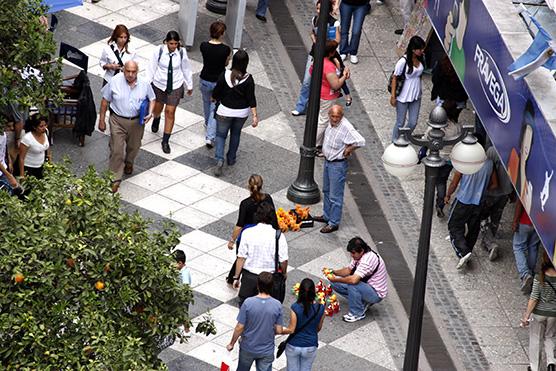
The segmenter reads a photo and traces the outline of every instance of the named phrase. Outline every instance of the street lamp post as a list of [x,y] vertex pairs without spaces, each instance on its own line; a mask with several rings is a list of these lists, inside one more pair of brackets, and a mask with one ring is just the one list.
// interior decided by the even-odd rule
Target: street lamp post
[[320,104],[321,81],[322,77],[324,55],[328,24],[328,15],[330,7],[330,0],[322,0],[318,20],[318,26],[316,42],[314,53],[314,60],[310,86],[311,88],[308,103],[305,129],[304,133],[303,144],[300,148],[300,161],[298,173],[296,180],[289,187],[287,193],[287,198],[293,202],[303,204],[314,204],[320,201],[320,191],[314,179],[314,169],[316,150],[316,137]]
[[428,154],[422,161],[425,166],[425,184],[423,208],[419,239],[411,306],[403,370],[408,371],[416,371],[418,367],[427,273],[435,190],[435,184],[438,176],[439,168],[446,164],[446,160],[441,157],[439,152],[444,146],[456,144],[453,148],[450,158],[455,169],[464,174],[472,174],[480,170],[486,158],[485,152],[472,134],[474,130],[474,125],[463,126],[460,134],[452,138],[444,138],[445,134],[443,130],[447,125],[447,115],[443,107],[437,107],[430,113],[428,125],[432,128],[424,137],[412,135],[410,128],[401,128],[399,138],[387,147],[383,155],[382,160],[387,171],[393,175],[402,177],[408,175],[417,165],[418,159],[414,149],[409,144],[428,147]]

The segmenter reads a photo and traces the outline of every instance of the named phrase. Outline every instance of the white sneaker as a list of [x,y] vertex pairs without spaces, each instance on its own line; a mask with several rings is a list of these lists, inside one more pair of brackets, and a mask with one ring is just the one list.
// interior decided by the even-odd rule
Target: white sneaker
[[358,62],[358,57],[355,55],[350,55],[350,62],[353,64],[357,64]]
[[300,112],[296,110],[292,110],[291,113],[293,116],[300,116],[301,114]]
[[470,251],[469,253],[462,257],[459,261],[456,267],[457,269],[461,269],[465,266],[472,256],[472,254]]
[[351,322],[349,323],[356,322],[365,318],[365,313],[364,313],[360,316],[356,316],[350,312],[342,317],[345,322]]
[[347,55],[345,54],[341,54],[340,56],[342,61],[344,61],[346,59]]
[[384,2],[383,0],[378,0],[376,1],[377,5],[381,5],[385,3]]

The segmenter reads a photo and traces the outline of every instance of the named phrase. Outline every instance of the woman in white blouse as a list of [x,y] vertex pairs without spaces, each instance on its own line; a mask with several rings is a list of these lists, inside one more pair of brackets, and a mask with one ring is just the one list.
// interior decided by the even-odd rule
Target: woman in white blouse
[[180,35],[175,31],[169,31],[162,45],[154,50],[150,65],[148,71],[156,97],[156,101],[153,113],[154,118],[151,129],[154,133],[158,132],[161,112],[164,107],[165,121],[162,142],[162,149],[164,153],[170,153],[169,139],[173,129],[176,109],[186,89],[188,97],[192,95],[193,87],[191,65],[185,49],[180,47]]
[[125,25],[120,24],[116,26],[111,36],[108,40],[107,45],[104,46],[99,64],[105,71],[103,86],[107,84],[114,75],[120,72],[127,61],[135,59],[135,53],[130,52],[129,49],[130,35],[128,29]]
[[23,136],[19,148],[19,162],[20,174],[30,175],[39,179],[43,179],[43,167],[45,160],[45,156],[51,163],[51,154],[49,146],[49,142],[47,132],[47,119],[46,117],[35,114],[26,121],[24,128],[26,132]]

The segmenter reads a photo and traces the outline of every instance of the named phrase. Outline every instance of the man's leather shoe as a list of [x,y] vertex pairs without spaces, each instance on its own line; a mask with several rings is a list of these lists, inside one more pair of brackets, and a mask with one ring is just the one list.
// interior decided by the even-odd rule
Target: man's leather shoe
[[133,172],[133,164],[131,163],[125,163],[124,172],[127,175],[131,175]]
[[320,216],[315,216],[314,215],[313,220],[317,222],[326,223],[328,222],[324,217],[323,215],[318,215]]
[[169,154],[171,151],[170,147],[168,142],[162,142],[161,145],[162,145],[162,149],[164,153]]
[[268,22],[267,21],[266,17],[264,16],[256,15],[256,18],[263,22],[264,23]]
[[334,232],[338,230],[338,226],[329,225],[325,225],[320,231],[322,233],[330,233]]

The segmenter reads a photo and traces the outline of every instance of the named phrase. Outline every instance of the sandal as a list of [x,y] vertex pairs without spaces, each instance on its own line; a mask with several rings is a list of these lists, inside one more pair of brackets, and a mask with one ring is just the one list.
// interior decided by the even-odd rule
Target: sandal
[[347,107],[351,106],[352,102],[352,101],[351,97],[350,99],[346,99],[346,103],[345,101],[346,108]]

